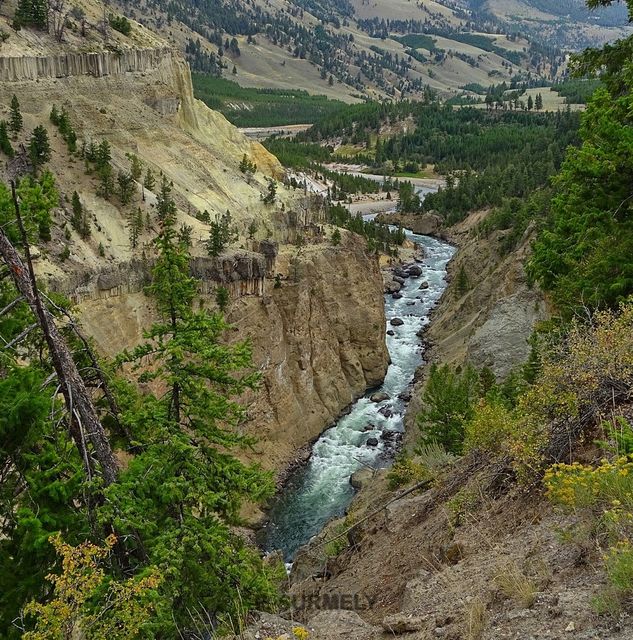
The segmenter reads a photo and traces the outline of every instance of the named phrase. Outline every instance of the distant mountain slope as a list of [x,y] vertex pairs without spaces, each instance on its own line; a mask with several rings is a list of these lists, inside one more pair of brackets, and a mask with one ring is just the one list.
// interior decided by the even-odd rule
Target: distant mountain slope
[[[486,86],[519,80],[534,82],[556,77],[564,65],[564,56],[556,48],[540,46],[538,42],[517,35],[516,30],[502,25],[490,11],[473,11],[466,2],[455,0],[429,0],[422,3],[403,0],[210,0],[203,2],[192,0],[129,0],[118,4],[122,10],[152,29],[157,30],[186,52],[193,70],[234,80],[244,87],[300,89],[349,102],[364,98],[405,97],[423,100],[431,89],[447,98],[463,93],[468,85]],[[409,34],[428,34],[427,44],[402,39]]]
[[489,12],[505,24],[510,24],[529,33],[534,34],[560,47],[578,49],[588,46],[596,46],[608,41],[621,37],[627,33],[627,13],[625,5],[617,3],[607,8],[601,7],[599,11],[590,11],[583,0],[467,0],[470,10]]

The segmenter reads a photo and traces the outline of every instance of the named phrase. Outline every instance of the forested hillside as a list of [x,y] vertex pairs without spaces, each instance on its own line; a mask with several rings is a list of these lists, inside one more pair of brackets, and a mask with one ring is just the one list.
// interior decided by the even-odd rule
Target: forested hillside
[[200,4],[196,3],[135,0],[131,3],[120,4],[121,10],[150,27],[159,30],[185,51],[194,71],[229,78],[244,86],[263,88],[301,89],[350,102],[363,97],[382,98],[425,97],[427,90],[439,91],[447,96],[464,92],[469,84],[476,83],[484,87],[498,83],[552,81],[564,71],[564,53],[553,44],[543,45],[536,36],[528,39],[511,28],[501,25],[492,14],[467,13],[452,2],[442,15],[422,4],[405,3],[406,13],[391,16],[388,5],[377,4],[377,15],[368,18],[365,5],[349,2],[293,2],[284,7],[261,1],[221,0]]

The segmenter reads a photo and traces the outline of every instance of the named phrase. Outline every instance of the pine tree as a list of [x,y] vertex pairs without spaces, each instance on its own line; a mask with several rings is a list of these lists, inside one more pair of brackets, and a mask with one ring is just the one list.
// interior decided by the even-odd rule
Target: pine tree
[[210,230],[209,237],[206,243],[207,250],[210,256],[215,257],[219,256],[226,247],[234,238],[234,234],[231,228],[231,216],[229,210],[223,215],[210,223]]
[[108,201],[115,189],[112,167],[109,163],[100,167],[98,171],[99,183],[98,194]]
[[135,184],[134,179],[131,173],[119,171],[117,177],[118,191],[118,195],[122,205],[125,206],[131,202],[135,189]]
[[134,212],[130,214],[128,223],[130,244],[134,250],[137,246],[139,237],[143,229],[144,221],[143,214],[139,206]]
[[543,109],[543,98],[541,93],[536,94],[535,107],[538,112],[539,111]]
[[148,167],[146,171],[145,177],[143,183],[144,188],[151,191],[155,188],[156,182],[154,175],[151,169]]
[[58,126],[59,126],[59,120],[60,116],[56,106],[57,105],[53,104],[50,114],[50,120],[53,125]]
[[469,287],[469,281],[464,265],[461,265],[460,269],[458,273],[456,285],[458,291],[460,295],[464,295],[468,291]]
[[331,240],[332,244],[332,245],[337,246],[341,243],[341,233],[338,227],[337,227],[332,234]]
[[50,160],[51,152],[49,140],[47,131],[43,126],[39,125],[34,130],[30,140],[28,149],[31,162],[35,171],[42,165]]
[[111,150],[109,142],[107,140],[103,140],[100,144],[96,146],[94,156],[94,161],[96,165],[97,169],[101,169],[105,167],[110,165],[111,161]]
[[229,292],[227,288],[223,286],[217,288],[215,297],[219,310],[223,313],[225,312],[228,305],[229,299]]
[[44,30],[48,28],[48,11],[49,9],[48,0],[19,0],[14,17],[13,25],[17,30],[23,26],[30,26]]
[[267,192],[262,201],[266,204],[272,204],[276,201],[277,186],[277,182],[272,178],[268,180]]
[[139,157],[132,153],[127,153],[126,156],[129,159],[131,164],[130,169],[130,173],[133,179],[138,182],[141,178],[143,171],[143,162]]
[[532,111],[534,107],[534,101],[531,95],[528,98],[527,107],[528,111]]
[[10,158],[14,157],[15,153],[10,141],[7,130],[7,123],[3,119],[0,123],[0,150],[6,155]]
[[22,130],[23,126],[23,118],[20,109],[20,105],[16,95],[14,94],[11,101],[10,106],[9,127],[15,136]]
[[72,196],[71,203],[73,212],[71,218],[71,225],[78,233],[82,227],[83,213],[83,208],[77,191],[74,191]]
[[[255,386],[259,377],[251,373],[251,347],[246,343],[229,343],[222,338],[228,327],[222,316],[202,310],[195,312],[192,307],[199,285],[190,275],[188,248],[179,240],[176,225],[176,208],[167,179],[162,179],[158,205],[160,230],[154,242],[157,257],[148,291],[154,299],[161,319],[146,332],[146,342],[120,359],[142,367],[141,381],[155,381],[165,392],[159,397],[149,396],[143,402],[143,411],[133,414],[129,427],[143,447],[121,479],[108,494],[104,515],[118,514],[119,534],[127,538],[131,553],[136,552],[144,564],[164,567],[170,577],[159,594],[167,614],[156,622],[169,628],[164,637],[175,635],[174,624],[190,623],[188,611],[197,610],[235,613],[237,591],[244,609],[267,603],[275,593],[260,560],[230,528],[244,499],[259,500],[270,493],[270,480],[255,468],[246,466],[231,454],[231,450],[251,443],[237,428],[245,412],[232,398]],[[137,499],[141,490],[144,500]]]

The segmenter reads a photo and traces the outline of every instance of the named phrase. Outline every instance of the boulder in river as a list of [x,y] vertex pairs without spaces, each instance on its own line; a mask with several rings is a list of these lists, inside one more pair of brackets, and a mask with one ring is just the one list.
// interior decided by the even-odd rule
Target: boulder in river
[[367,446],[374,447],[378,446],[379,442],[379,440],[378,439],[374,437],[370,437],[366,442]]
[[400,285],[404,285],[405,283],[405,279],[394,275],[393,277],[393,281],[400,284]]
[[394,336],[395,334],[396,333],[392,330],[389,330],[385,333],[390,336]]
[[393,271],[394,275],[404,280],[405,279],[409,277],[409,275],[407,271],[402,268],[397,267]]
[[419,289],[424,290],[428,289],[429,287],[429,283],[426,281],[425,281],[420,284]]
[[373,393],[370,397],[370,400],[375,403],[379,403],[390,399],[390,397],[387,393],[383,392],[375,392],[377,393]]
[[408,274],[412,277],[417,277],[421,276],[423,271],[421,267],[418,265],[413,265],[408,268]]
[[386,418],[390,418],[394,415],[392,407],[388,406],[384,406],[377,412],[382,415]]
[[399,283],[394,281],[387,283],[385,287],[385,293],[396,293],[400,291],[402,287],[403,286]]
[[403,392],[398,396],[399,399],[405,401],[403,402],[408,402],[412,399],[412,395],[411,391],[408,390]]
[[404,321],[400,318],[396,317],[390,320],[390,324],[393,326],[400,326],[404,325]]
[[403,294],[398,292],[392,294],[392,298],[397,300],[403,298]]
[[381,439],[389,443],[393,443],[398,441],[402,439],[404,434],[402,432],[390,430],[386,430],[381,433]]
[[353,488],[360,490],[373,476],[372,469],[362,468],[353,473],[349,481]]

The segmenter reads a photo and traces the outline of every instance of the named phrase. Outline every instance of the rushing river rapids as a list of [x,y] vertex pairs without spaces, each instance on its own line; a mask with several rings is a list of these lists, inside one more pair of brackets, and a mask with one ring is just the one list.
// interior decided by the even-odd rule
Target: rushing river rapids
[[[423,248],[422,276],[406,278],[400,300],[385,294],[387,345],[392,360],[382,386],[361,398],[352,406],[351,412],[340,418],[336,424],[323,433],[314,445],[309,462],[292,475],[270,510],[268,524],[262,533],[265,550],[282,550],[286,562],[291,562],[299,548],[317,534],[330,519],[344,514],[354,494],[350,481],[351,475],[363,466],[378,468],[388,466],[393,458],[394,446],[403,430],[403,417],[407,406],[406,393],[412,384],[415,372],[423,361],[422,339],[417,335],[429,321],[429,313],[441,296],[446,286],[446,267],[456,250],[450,245],[436,239],[407,232],[407,237]],[[389,399],[373,403],[369,397],[374,393],[384,393]],[[390,326],[390,320],[397,317],[403,320],[402,326]],[[422,282],[428,282],[428,289],[419,288]]]

